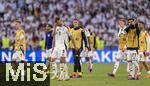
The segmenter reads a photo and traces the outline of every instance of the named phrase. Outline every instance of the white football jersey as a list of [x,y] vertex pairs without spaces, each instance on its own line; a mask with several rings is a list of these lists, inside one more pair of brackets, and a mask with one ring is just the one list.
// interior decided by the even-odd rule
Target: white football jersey
[[120,34],[126,34],[125,30],[126,26],[124,28],[120,29],[119,28],[118,38]]
[[[90,33],[88,29],[84,29],[85,37],[86,35],[87,45],[89,46],[88,38],[90,35]],[[85,42],[83,40],[83,45],[85,48]]]
[[62,27],[58,26],[56,27],[55,40],[55,47],[59,48],[63,47],[63,48],[68,46],[69,40],[69,33],[66,27],[64,26],[60,26]]

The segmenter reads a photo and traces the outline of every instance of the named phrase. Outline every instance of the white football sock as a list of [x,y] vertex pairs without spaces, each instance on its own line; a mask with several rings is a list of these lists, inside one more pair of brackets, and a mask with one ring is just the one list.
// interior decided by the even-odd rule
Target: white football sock
[[63,79],[64,77],[64,63],[60,63],[60,74],[59,79]]
[[54,76],[58,76],[57,75],[58,70],[57,72],[57,66],[56,62],[52,62],[52,74],[53,72]]
[[68,69],[67,64],[64,64],[64,68],[65,78],[69,78],[68,71]]
[[130,66],[131,67],[130,72],[130,74],[133,78],[135,74],[135,64],[134,66],[133,61]]
[[90,69],[94,68],[93,67],[92,60],[93,59],[89,58],[89,61]]
[[133,63],[129,62],[129,73],[133,78],[135,74],[135,67]]
[[121,62],[117,61],[116,61],[114,65],[113,74],[117,74],[116,73],[119,67],[119,63]]
[[138,62],[137,61],[133,61],[133,63],[137,69],[137,74],[141,74],[140,68]]

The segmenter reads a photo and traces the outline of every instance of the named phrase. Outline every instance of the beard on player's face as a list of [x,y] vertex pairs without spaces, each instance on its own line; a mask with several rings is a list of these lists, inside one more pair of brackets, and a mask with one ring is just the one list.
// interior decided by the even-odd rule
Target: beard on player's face
[[132,25],[134,21],[132,20],[128,20],[128,25]]

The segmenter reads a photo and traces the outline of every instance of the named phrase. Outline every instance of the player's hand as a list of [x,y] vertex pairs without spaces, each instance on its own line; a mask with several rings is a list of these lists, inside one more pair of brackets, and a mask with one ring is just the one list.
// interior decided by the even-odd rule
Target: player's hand
[[138,23],[138,21],[139,20],[135,19],[132,24],[134,25]]

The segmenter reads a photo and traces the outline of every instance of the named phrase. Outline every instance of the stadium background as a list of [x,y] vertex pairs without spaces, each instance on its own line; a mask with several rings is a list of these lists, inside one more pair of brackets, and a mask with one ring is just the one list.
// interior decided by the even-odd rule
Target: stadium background
[[12,46],[14,42],[15,36],[15,30],[14,26],[12,22],[16,19],[20,19],[25,30],[27,37],[27,49],[29,50],[34,49],[38,49],[43,45],[42,41],[45,37],[43,36],[45,36],[44,32],[41,31],[42,26],[46,23],[48,23],[53,24],[55,17],[59,16],[60,17],[64,20],[66,25],[69,26],[74,18],[78,18],[82,23],[86,29],[88,29],[96,34],[98,38],[104,41],[104,46],[110,48],[116,46],[117,46],[118,42],[117,43],[118,38],[117,36],[118,28],[116,24],[118,19],[121,18],[137,18],[145,23],[146,25],[147,30],[149,30],[150,28],[150,1],[148,0],[96,0],[0,0],[0,39],[1,43],[0,48],[3,48],[3,40],[6,34],[10,44],[7,48],[13,49],[12,48]]
[[[6,53],[5,50],[9,51],[13,49],[13,45],[15,40],[15,30],[13,22],[16,18],[17,19],[21,20],[27,36],[27,50],[32,52],[29,53],[35,52],[39,54],[36,50],[44,50],[44,45],[45,33],[41,31],[42,28],[46,23],[53,24],[55,17],[59,17],[62,18],[67,26],[70,26],[72,21],[74,18],[78,18],[82,23],[85,28],[96,34],[97,38],[96,37],[97,49],[99,50],[109,52],[107,51],[114,52],[117,50],[118,46],[118,36],[117,38],[118,33],[117,20],[121,18],[136,18],[144,22],[149,33],[150,33],[150,1],[148,0],[0,0],[0,52],[4,52]],[[108,69],[107,72],[111,70],[113,66],[109,65],[108,63],[106,69]],[[100,83],[104,85],[109,85],[106,79],[106,82]],[[97,65],[97,67],[103,67],[103,65]],[[108,58],[112,59],[112,54]],[[0,53],[1,58],[3,57],[1,53]],[[55,80],[54,83],[58,83]],[[94,74],[96,75],[98,73],[97,72]],[[102,70],[97,70],[97,71],[101,71]],[[99,73],[104,73],[104,71],[102,72]],[[125,78],[125,75],[122,76]],[[104,63],[106,62],[102,62],[100,63]],[[143,83],[146,81],[142,81]],[[136,86],[138,85],[140,84],[136,84]],[[66,86],[68,86],[67,83]],[[134,86],[133,83],[132,86]],[[95,85],[96,86],[99,84]]]

